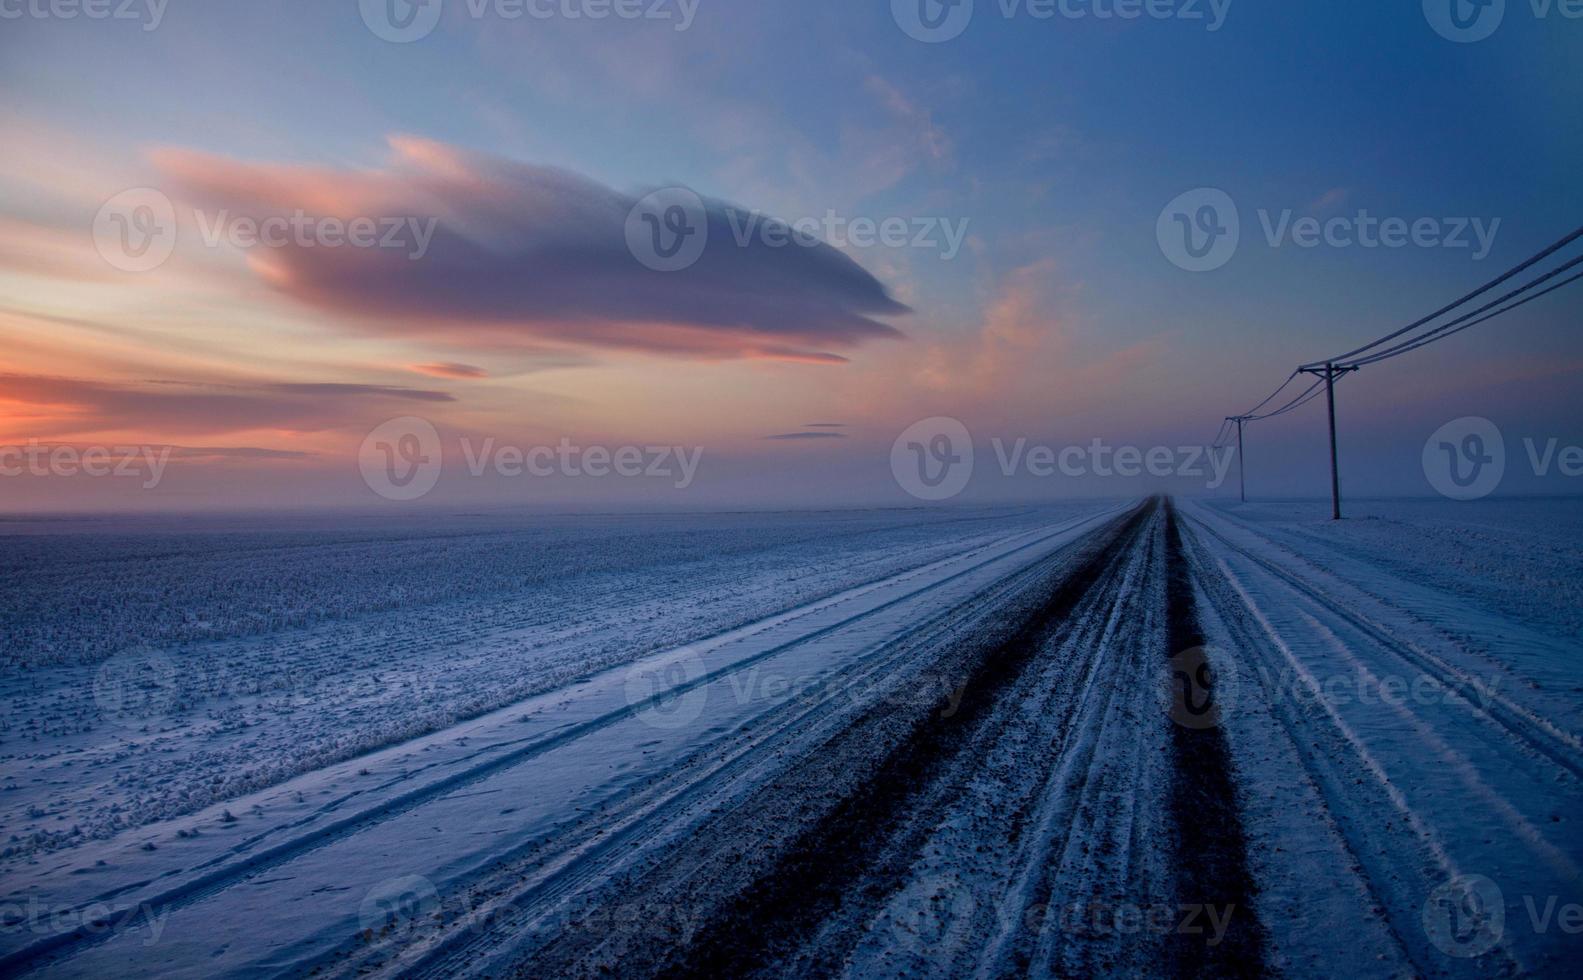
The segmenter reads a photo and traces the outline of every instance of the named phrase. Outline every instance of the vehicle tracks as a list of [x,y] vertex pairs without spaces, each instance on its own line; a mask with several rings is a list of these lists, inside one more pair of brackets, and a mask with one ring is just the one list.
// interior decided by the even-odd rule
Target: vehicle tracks
[[[615,970],[634,976],[1080,974],[1110,969],[1153,975],[1193,975],[1172,950],[1207,938],[1177,918],[1189,905],[1221,903],[1240,923],[1213,936],[1227,951],[1205,962],[1257,972],[1261,942],[1245,867],[1225,857],[1242,846],[1229,772],[1208,773],[1227,759],[1173,756],[1166,683],[1171,624],[1166,572],[1177,557],[1165,510],[1151,501],[1075,548],[992,621],[980,621],[933,653],[932,672],[964,679],[959,702],[875,706],[808,743],[785,770],[700,824],[665,854],[616,878],[559,922],[576,921],[600,907],[623,909],[618,922],[508,937],[504,949],[476,942],[458,946],[444,967],[488,974],[593,976]],[[1173,821],[1202,818],[1171,802],[1184,765],[1193,794],[1218,802],[1213,831],[1177,834]],[[1101,918],[1124,910],[1167,913],[1171,927],[1140,936]],[[1187,877],[1172,872],[1188,848],[1205,849]],[[1230,821],[1234,846],[1205,846]]]
[[[547,726],[544,734],[496,742],[473,754],[473,760],[403,792],[398,785],[431,767],[407,770],[387,784],[395,790],[380,800],[361,790],[317,808],[307,817],[235,845],[178,880],[133,882],[116,891],[167,914],[178,913],[250,883],[267,884],[292,877],[269,874],[343,843],[377,838],[377,830],[440,801],[465,799],[472,787],[494,780],[552,752],[631,719],[665,702],[738,674],[839,633],[861,636],[869,619],[881,619],[961,581],[983,579],[992,596],[1008,582],[1024,581],[1029,567],[1017,556],[1044,548],[1105,519],[1103,512],[1036,532],[1014,535],[1001,544],[981,546],[767,620],[768,627],[752,626],[722,634],[725,643],[735,637],[760,644],[749,653],[647,698],[621,697],[618,678],[611,709]],[[9,954],[0,964],[8,973],[53,968],[114,941],[124,932],[120,917],[87,922],[77,930],[54,935]],[[877,653],[889,653],[902,636],[872,629],[877,643],[854,659],[860,666]],[[625,803],[619,793],[611,805],[640,816],[646,801],[639,790]],[[908,632],[929,628],[952,611],[950,605],[937,616],[924,618]],[[785,629],[790,637],[783,642],[758,643],[757,635],[773,636],[775,629]],[[651,809],[662,810],[671,802],[653,793]],[[284,972],[296,972],[305,962],[297,959]],[[576,851],[576,832],[564,835]],[[799,617],[810,620],[810,627],[797,627]],[[507,859],[520,854],[520,848],[504,852]],[[843,602],[854,608],[843,616]],[[702,794],[695,788],[684,800]],[[870,664],[869,674],[884,663]],[[683,650],[706,647],[700,642]]]
[[[1410,641],[1263,556],[1240,546],[1203,519],[1193,518],[1188,543],[1195,580],[1213,605],[1241,677],[1242,696],[1267,714],[1316,797],[1317,811],[1285,814],[1285,837],[1306,823],[1311,835],[1332,835],[1345,850],[1345,876],[1358,895],[1354,907],[1328,912],[1389,933],[1377,952],[1381,961],[1396,959],[1421,976],[1482,976],[1532,972],[1567,956],[1555,936],[1511,926],[1471,953],[1429,929],[1437,896],[1474,876],[1492,876],[1515,894],[1578,895],[1582,852],[1561,815],[1583,802],[1576,774],[1579,762],[1568,733],[1474,678],[1432,648],[1432,635]],[[1280,923],[1294,946],[1324,947],[1324,924],[1295,918]],[[1365,699],[1357,693],[1383,689],[1385,678],[1413,691],[1421,679],[1442,696]],[[1515,925],[1523,907],[1512,893],[1504,918]],[[1289,856],[1267,855],[1274,867],[1294,867]],[[1312,900],[1287,894],[1284,904],[1306,908]],[[1265,732],[1243,731],[1246,744],[1266,740]]]

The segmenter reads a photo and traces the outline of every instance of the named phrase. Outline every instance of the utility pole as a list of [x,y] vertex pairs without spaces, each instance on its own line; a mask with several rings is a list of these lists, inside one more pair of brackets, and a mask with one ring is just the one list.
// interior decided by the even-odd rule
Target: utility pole
[[1301,373],[1314,375],[1323,379],[1326,385],[1328,410],[1331,466],[1331,479],[1333,514],[1333,520],[1342,520],[1340,494],[1336,424],[1335,419],[1334,381],[1339,377],[1360,369],[1356,367],[1336,367],[1334,363],[1326,363],[1323,368],[1300,368]]
[[1237,449],[1239,472],[1240,499],[1242,503],[1246,503],[1245,466],[1245,460],[1243,436],[1243,428],[1246,417],[1238,416],[1236,417],[1227,417],[1227,421],[1235,422],[1237,429]]

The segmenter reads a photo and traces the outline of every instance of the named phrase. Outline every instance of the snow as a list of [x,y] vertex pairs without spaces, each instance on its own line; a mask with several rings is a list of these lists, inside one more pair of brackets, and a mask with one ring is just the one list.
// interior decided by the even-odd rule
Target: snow
[[[1426,969],[1449,975],[1555,971],[1578,951],[1577,937],[1530,915],[1532,908],[1579,902],[1583,844],[1574,822],[1583,810],[1583,661],[1574,596],[1583,571],[1583,524],[1576,501],[1533,500],[1462,505],[1422,502],[1354,502],[1348,522],[1330,523],[1316,504],[1200,505],[1188,509],[1197,540],[1217,665],[1238,693],[1226,717],[1261,864],[1264,899],[1285,970],[1305,975],[1333,967],[1403,975]],[[1486,882],[1504,924],[1481,940],[1473,918],[1451,919]],[[1338,945],[1337,931],[1366,941]]]
[[0,874],[21,859],[192,812],[551,690],[586,673],[714,633],[1039,523],[1044,517],[1019,510],[928,515],[916,512],[513,519],[457,516],[401,531],[388,521],[329,518],[266,522],[141,520],[133,531],[105,532],[97,521],[6,524],[0,602],[7,639],[0,662],[1,729]]
[[[93,699],[89,667],[56,667],[16,673],[7,686],[8,718],[39,717],[53,703],[84,720],[82,729],[54,736],[34,730],[7,743],[7,830],[28,832],[48,823],[110,823],[108,832],[53,838],[54,848],[14,849],[6,864],[6,892],[46,909],[82,909],[98,902],[120,917],[147,908],[158,927],[131,929],[67,962],[71,972],[108,968],[130,956],[170,974],[214,975],[262,961],[309,959],[357,934],[362,897],[385,882],[414,874],[442,885],[471,874],[501,852],[551,833],[578,810],[625,791],[691,749],[700,729],[688,715],[707,706],[713,735],[739,725],[739,715],[789,700],[874,644],[883,647],[943,595],[972,596],[990,582],[1069,540],[1114,506],[1084,504],[1059,511],[934,515],[900,514],[759,517],[757,532],[771,541],[728,549],[713,562],[642,564],[609,586],[595,576],[503,597],[494,608],[445,602],[334,626],[132,656],[171,658],[176,696],[155,701],[156,717],[110,718]],[[208,677],[229,670],[317,679],[310,686],[255,695],[265,681],[203,697]],[[646,535],[671,536],[677,551],[698,528],[683,521],[656,531],[616,520],[601,540],[623,550]],[[676,669],[709,685],[642,712],[638,693]],[[260,863],[289,866],[290,896],[251,876]],[[24,928],[0,934],[0,956],[40,938]],[[436,826],[466,828],[465,841],[438,855]],[[213,880],[244,882],[219,893],[223,911],[201,899]],[[750,668],[785,650],[768,680]],[[640,674],[618,668],[654,649]],[[42,818],[21,811],[40,800],[51,805]],[[358,834],[360,823],[379,820],[379,834]],[[839,640],[808,644],[824,631],[839,632]]]
[[[459,514],[411,525],[351,516],[0,522],[0,831],[0,954],[37,976],[272,974],[510,972],[542,963],[600,964],[635,940],[654,964],[669,944],[699,937],[792,840],[830,816],[938,700],[974,718],[878,840],[856,885],[798,944],[775,950],[780,971],[880,975],[1161,973],[1168,935],[1215,943],[1227,923],[1261,923],[1266,966],[1293,976],[1564,974],[1581,950],[1575,920],[1583,892],[1583,502],[1352,501],[1339,524],[1321,503],[1182,502],[1185,554],[1172,557],[1160,511],[1117,545],[992,696],[938,666],[1005,629],[1131,511],[1131,503],[815,513],[527,518]],[[1165,607],[1169,566],[1185,562],[1208,655],[1256,893],[1251,910],[1180,892],[1170,796],[1173,732],[1160,695],[1170,678]]]

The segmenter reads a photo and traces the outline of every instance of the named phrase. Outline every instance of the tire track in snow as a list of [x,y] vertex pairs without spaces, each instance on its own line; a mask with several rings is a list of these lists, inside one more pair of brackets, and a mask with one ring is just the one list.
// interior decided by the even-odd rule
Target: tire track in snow
[[[946,654],[971,678],[964,688],[973,693],[956,713],[923,708],[912,714],[882,705],[824,744],[790,777],[757,791],[753,805],[740,808],[739,830],[706,828],[656,871],[619,890],[621,900],[656,910],[685,897],[714,909],[700,932],[688,941],[660,947],[630,936],[572,937],[541,948],[511,968],[518,973],[590,974],[619,959],[624,973],[740,975],[785,956],[804,957],[798,968],[814,972],[839,960],[840,950],[807,948],[807,942],[838,907],[851,902],[878,903],[893,879],[877,866],[939,777],[950,772],[952,755],[970,743],[975,726],[993,715],[1042,646],[1042,635],[1059,624],[1092,589],[1097,576],[1124,558],[1153,511],[1152,503],[1139,509],[1119,527],[1093,537],[1060,577],[1045,586],[1029,608],[992,640],[960,643]],[[769,848],[768,863],[742,867],[740,849]],[[783,826],[800,803],[812,822]]]
[[[383,965],[408,977],[445,976],[515,940],[517,932],[538,930],[579,888],[620,871],[626,853],[698,819],[697,810],[706,803],[729,805],[734,782],[778,763],[780,755],[827,726],[844,724],[838,698],[831,696],[807,706],[795,699],[753,720],[744,740],[722,752],[717,743],[705,744],[654,785],[601,812],[597,819],[553,842],[554,853],[547,858],[538,854],[528,867],[517,860],[528,855],[504,854],[495,873],[469,887],[465,915],[472,923],[467,933],[438,937],[436,941],[409,946]],[[915,624],[904,633],[886,639],[854,664],[833,688],[855,688],[903,676],[927,650],[921,653],[913,638],[933,632],[975,607],[994,607],[1008,601],[1041,571],[1038,564],[1024,569],[956,606],[947,607]],[[340,972],[354,971],[358,960],[336,966]]]
[[[1552,726],[1528,724],[1527,712],[1479,711],[1464,695],[1414,709],[1388,703],[1372,714],[1359,715],[1349,702],[1320,697],[1297,699],[1266,689],[1272,674],[1266,671],[1255,693],[1263,694],[1341,838],[1373,914],[1382,918],[1405,960],[1422,975],[1478,975],[1527,971],[1539,959],[1557,954],[1541,940],[1508,927],[1483,957],[1462,960],[1437,947],[1425,928],[1424,905],[1441,885],[1480,870],[1516,875],[1527,889],[1576,888],[1576,864],[1504,795],[1528,782],[1564,799],[1577,797],[1567,750],[1549,736]],[[1394,665],[1419,670],[1459,693],[1471,679],[1432,653],[1396,640],[1383,625],[1374,623],[1256,554],[1249,553],[1195,517],[1192,528],[1203,535],[1193,564],[1243,656],[1285,667],[1306,691],[1324,689],[1293,644],[1320,642],[1339,667],[1350,666],[1369,678]],[[1295,600],[1276,608],[1297,620],[1300,636],[1274,621],[1269,598],[1252,595],[1260,575],[1290,592]],[[1496,822],[1532,856],[1519,862],[1507,843],[1488,839],[1484,828]],[[1440,807],[1459,798],[1455,819]],[[1227,563],[1231,556],[1247,565],[1240,574]],[[1391,742],[1393,733],[1411,734],[1408,742]],[[1485,805],[1468,808],[1468,797]]]
[[[157,893],[141,896],[139,901],[169,915],[244,882],[253,881],[291,860],[373,830],[434,800],[520,766],[555,749],[599,731],[655,705],[768,660],[791,649],[879,615],[1007,558],[1038,548],[1084,525],[1102,523],[1109,512],[1101,512],[1036,532],[1013,535],[996,546],[979,545],[963,553],[809,604],[808,609],[830,608],[890,584],[922,577],[926,580],[877,605],[866,608],[645,699],[539,737],[493,746],[478,754],[491,756],[443,777],[317,827],[310,823],[352,799],[346,796],[286,830],[308,827],[303,833],[249,855],[242,852],[261,838],[237,844],[209,864],[210,869]],[[86,922],[74,931],[59,933],[0,958],[0,969],[10,975],[53,963],[113,940],[127,928],[124,916]],[[930,581],[924,573],[967,560],[967,565]],[[802,610],[794,610],[770,618],[772,622],[794,621]],[[726,632],[723,637],[752,632],[751,626]],[[687,645],[695,649],[712,641],[707,640]]]
[[[1155,904],[1165,897],[1148,881],[1161,875],[1142,873],[1153,861],[1134,864],[1133,840],[1141,811],[1152,809],[1147,784],[1148,761],[1139,757],[1157,705],[1153,687],[1159,664],[1153,655],[1161,643],[1158,603],[1158,519],[1136,541],[1125,563],[1099,584],[1061,631],[1069,636],[1055,651],[1050,668],[1064,675],[1079,667],[1084,679],[1074,688],[1062,690],[1066,723],[1052,748],[1055,761],[1039,788],[1026,831],[1018,834],[1007,878],[995,905],[993,927],[981,950],[971,951],[970,966],[977,977],[1095,972],[1110,969],[1139,970],[1152,958],[1146,946],[1079,919],[1081,942],[1066,933],[1069,912],[1109,908],[1109,902]],[[1122,820],[1115,819],[1114,804],[1139,797]]]
[[[1091,584],[1079,603],[1041,638],[1028,666],[964,743],[890,837],[870,879],[895,885],[850,891],[839,908],[805,944],[823,953],[810,970],[805,962],[768,964],[765,973],[823,974],[827,963],[839,963],[842,976],[859,977],[916,970],[928,975],[997,974],[1000,962],[1016,956],[1025,963],[1051,934],[1044,914],[1057,879],[1068,883],[1067,892],[1090,896],[1119,877],[1131,886],[1130,850],[1118,848],[1109,810],[1102,804],[1123,780],[1137,776],[1119,757],[1140,743],[1126,714],[1140,689],[1127,674],[1139,659],[1130,649],[1148,617],[1129,604],[1150,560],[1153,520]],[[1059,857],[1060,869],[1053,872],[1045,866]]]
[[[1357,612],[1346,608],[1327,594],[1265,558],[1235,544],[1203,520],[1194,520],[1195,526],[1227,548],[1280,580],[1292,589],[1316,603],[1330,615],[1364,634],[1381,647],[1421,671],[1444,682],[1449,689],[1459,692],[1474,691],[1473,695],[1462,694],[1461,703],[1468,707],[1471,719],[1500,727],[1506,736],[1525,745],[1575,777],[1583,778],[1583,742],[1554,723],[1506,697],[1442,658],[1410,642],[1395,638],[1383,627]],[[1476,700],[1487,701],[1484,709],[1473,709]]]
[[[1207,725],[1172,724],[1173,775],[1169,804],[1173,819],[1178,898],[1181,905],[1206,904],[1233,909],[1223,942],[1199,950],[1184,934],[1175,935],[1172,947],[1178,977],[1257,977],[1265,974],[1266,931],[1255,910],[1257,888],[1249,868],[1248,847],[1233,772],[1230,745],[1216,717],[1209,717]],[[1167,629],[1174,670],[1199,666],[1189,651],[1202,650],[1206,641],[1198,617],[1182,528],[1174,505],[1168,505],[1166,534],[1168,558]],[[1205,680],[1208,712],[1218,712],[1214,677],[1192,678],[1179,674],[1170,678],[1173,697],[1186,709],[1200,693],[1194,689]]]

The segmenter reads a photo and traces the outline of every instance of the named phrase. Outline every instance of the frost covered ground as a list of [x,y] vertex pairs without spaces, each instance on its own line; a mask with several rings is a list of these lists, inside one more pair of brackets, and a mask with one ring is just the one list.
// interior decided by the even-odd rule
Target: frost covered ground
[[1223,722],[1236,763],[1276,965],[1292,973],[1569,974],[1583,952],[1583,829],[1583,617],[1583,500],[1516,500],[1461,503],[1352,501],[1347,522],[1332,523],[1321,504],[1189,506],[1207,637],[1222,650]]
[[1561,975],[1580,955],[1583,790],[1583,502],[1354,502],[1340,525],[1318,504],[1082,503],[1034,508],[530,519],[462,515],[401,527],[369,519],[2,523],[0,774],[0,973],[81,976],[752,974],[840,975]]
[[0,522],[0,618],[6,640],[0,654],[1,871],[34,855],[199,809],[395,742],[437,730],[663,647],[687,642],[999,537],[1049,518],[1023,509],[942,515],[913,511],[791,515],[554,518],[448,517],[401,525],[375,518],[217,519],[53,520]]

